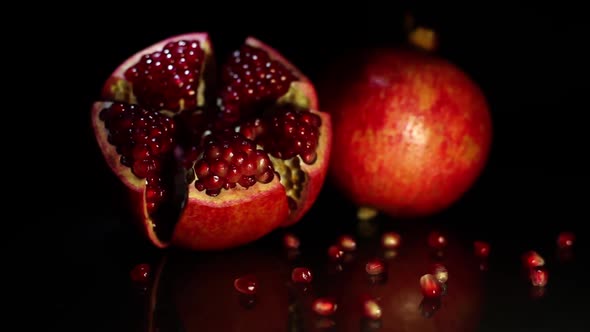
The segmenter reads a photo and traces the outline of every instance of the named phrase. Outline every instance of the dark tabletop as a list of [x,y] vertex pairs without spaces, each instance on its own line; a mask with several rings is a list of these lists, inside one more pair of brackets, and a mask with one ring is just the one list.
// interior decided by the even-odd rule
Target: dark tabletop
[[[377,254],[374,245],[380,230],[401,229],[418,242],[429,229],[442,228],[456,240],[458,258],[475,239],[487,239],[493,248],[488,271],[465,272],[463,283],[471,284],[470,272],[481,282],[481,302],[463,304],[450,283],[449,299],[432,318],[423,318],[425,329],[438,326],[443,332],[453,319],[468,319],[452,306],[476,306],[478,331],[583,331],[588,321],[586,255],[589,238],[582,230],[588,220],[589,181],[587,96],[589,59],[585,45],[587,25],[580,9],[545,5],[505,7],[491,3],[464,7],[414,8],[418,19],[437,28],[442,36],[440,54],[462,67],[481,86],[490,103],[494,124],[494,143],[489,164],[475,186],[451,209],[412,226],[379,216],[375,235],[363,237],[358,231],[353,209],[328,182],[311,212],[291,230],[302,235],[308,245],[302,261],[322,269],[326,265],[317,259],[325,254],[325,247],[340,234],[353,234],[362,240],[357,260],[337,278],[327,272],[317,288],[330,292],[356,278],[362,260]],[[29,163],[37,174],[35,188],[42,186],[47,195],[32,207],[24,200],[26,211],[41,212],[34,222],[24,222],[14,238],[19,258],[18,271],[30,271],[32,296],[26,295],[25,312],[53,313],[46,324],[49,330],[108,331],[142,330],[146,323],[146,295],[139,294],[129,281],[129,270],[141,261],[162,267],[162,286],[153,297],[160,304],[156,319],[162,331],[191,331],[187,326],[211,327],[212,323],[197,323],[173,294],[180,265],[199,278],[217,268],[224,279],[223,262],[243,257],[263,266],[266,259],[276,263],[280,272],[292,265],[279,249],[280,230],[249,246],[225,253],[206,254],[156,250],[131,228],[121,189],[104,164],[89,127],[89,108],[105,78],[120,61],[137,49],[173,34],[191,31],[210,30],[222,49],[235,45],[249,33],[279,49],[313,79],[320,75],[321,64],[351,48],[398,44],[401,38],[402,5],[387,10],[377,7],[345,8],[338,15],[326,10],[293,11],[271,16],[266,23],[237,14],[192,17],[184,11],[148,16],[111,17],[105,8],[70,19],[70,28],[60,28],[53,46],[70,51],[48,56],[54,66],[39,82],[59,88],[54,105],[33,126],[47,139],[61,147],[32,152],[43,164]],[[532,294],[520,271],[520,254],[532,248],[545,254],[552,274],[545,294]],[[555,238],[562,230],[572,230],[578,236],[572,259],[564,262],[555,253]],[[260,305],[246,311],[233,302],[215,301],[227,313],[226,320],[253,315],[270,306],[261,299]],[[337,317],[336,327],[356,325],[335,330],[371,330],[344,314]],[[383,298],[397,296],[386,287],[397,287],[393,271],[390,285],[380,286]],[[382,331],[402,330],[384,316]],[[267,310],[277,317],[288,314],[278,305]],[[209,300],[196,289],[197,303]],[[79,30],[87,36],[83,41],[74,37]],[[235,24],[244,27],[237,32],[229,26]],[[194,314],[205,322],[208,316]],[[73,57],[82,61],[73,66]],[[311,324],[305,312],[302,319]],[[255,331],[266,331],[263,324]],[[437,318],[439,313],[449,319]]]

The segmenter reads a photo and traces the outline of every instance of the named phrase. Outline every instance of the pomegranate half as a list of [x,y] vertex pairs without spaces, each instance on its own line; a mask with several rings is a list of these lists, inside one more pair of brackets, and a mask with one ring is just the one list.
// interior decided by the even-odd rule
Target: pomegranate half
[[317,110],[317,99],[314,86],[301,72],[274,49],[253,38],[247,38],[244,44],[217,68],[210,40],[207,33],[189,33],[168,38],[136,53],[115,70],[104,85],[101,100],[92,106],[92,123],[98,144],[108,165],[129,191],[131,203],[141,229],[158,248],[170,245],[196,250],[210,250],[230,248],[256,240],[278,227],[298,222],[314,202],[324,182],[330,152],[331,120],[328,115]]

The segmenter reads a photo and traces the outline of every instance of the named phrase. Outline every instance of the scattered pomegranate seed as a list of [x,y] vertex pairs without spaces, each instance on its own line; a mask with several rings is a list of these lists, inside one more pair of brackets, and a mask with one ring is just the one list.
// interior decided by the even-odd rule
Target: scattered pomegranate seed
[[544,266],[545,262],[544,258],[539,255],[536,251],[531,250],[526,252],[523,255],[523,262],[527,268],[532,268],[540,266]]
[[438,280],[431,274],[424,274],[420,279],[420,284],[422,292],[424,296],[429,298],[433,297],[437,297],[441,295],[443,290]]
[[538,266],[531,269],[529,275],[532,285],[542,287],[546,285],[548,281],[548,272],[546,268],[542,266]]
[[130,274],[131,281],[136,284],[140,284],[142,285],[147,283],[150,277],[150,273],[151,269],[150,265],[145,263],[143,263],[135,266],[131,269]]
[[333,245],[328,248],[328,255],[330,259],[334,261],[338,261],[342,259],[344,255],[344,253],[342,249],[337,245]]
[[560,249],[563,249],[570,248],[573,246],[575,239],[575,234],[572,232],[561,232],[558,236],[557,240],[557,244]]
[[437,280],[441,283],[446,283],[448,279],[448,271],[446,267],[443,265],[438,263],[433,265],[433,274]]
[[337,243],[339,247],[345,251],[351,252],[352,251],[356,250],[356,242],[354,238],[350,235],[343,235],[341,236],[340,236]]
[[367,274],[372,275],[379,275],[385,272],[385,262],[380,259],[376,258],[375,258],[368,261],[365,266],[365,270]]
[[392,249],[388,249],[383,252],[383,257],[387,260],[393,260],[398,254],[397,250]]
[[372,319],[377,319],[381,318],[382,314],[382,310],[381,307],[377,301],[373,298],[369,296],[364,296],[361,298],[362,308],[362,315],[367,318]]
[[478,257],[482,258],[486,258],[489,256],[490,250],[490,244],[484,241],[474,241],[474,254]]
[[438,249],[442,249],[446,247],[447,245],[447,240],[445,236],[441,233],[436,231],[432,231],[428,236],[428,245],[433,248]]
[[308,283],[312,282],[313,278],[312,273],[310,269],[305,267],[297,267],[292,270],[291,278],[293,282],[298,283]]
[[322,316],[329,316],[335,313],[337,309],[337,304],[334,298],[328,297],[321,297],[323,298],[318,298],[313,301],[312,306],[313,311]]
[[383,248],[388,249],[395,249],[399,247],[401,243],[401,237],[398,233],[394,232],[387,232],[382,235],[381,242]]
[[283,238],[283,243],[286,249],[298,249],[300,245],[300,241],[298,237],[295,235],[291,233],[286,233]]
[[239,292],[243,294],[250,295],[254,295],[257,291],[258,281],[255,275],[251,274],[249,274],[238,278],[234,280],[234,288]]

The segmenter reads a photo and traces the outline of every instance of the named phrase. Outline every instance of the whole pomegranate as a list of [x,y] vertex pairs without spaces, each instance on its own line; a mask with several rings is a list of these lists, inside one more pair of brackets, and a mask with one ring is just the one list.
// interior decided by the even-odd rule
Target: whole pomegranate
[[222,249],[237,246],[256,240],[276,228],[296,223],[313,204],[324,182],[330,149],[331,133],[330,116],[317,110],[317,100],[314,87],[304,75],[274,49],[253,38],[249,38],[217,69],[214,65],[213,48],[207,33],[190,33],[163,40],[133,55],[114,71],[104,86],[101,100],[92,106],[92,123],[98,144],[108,165],[130,192],[132,206],[140,226],[157,247],[171,245],[198,250]]
[[488,158],[492,136],[491,118],[485,97],[475,83],[455,65],[435,55],[412,49],[383,48],[357,53],[334,65],[318,90],[323,109],[332,115],[334,136],[329,176],[340,189],[356,204],[375,208],[392,216],[403,218],[426,216],[439,212],[454,203],[471,187],[482,171]]

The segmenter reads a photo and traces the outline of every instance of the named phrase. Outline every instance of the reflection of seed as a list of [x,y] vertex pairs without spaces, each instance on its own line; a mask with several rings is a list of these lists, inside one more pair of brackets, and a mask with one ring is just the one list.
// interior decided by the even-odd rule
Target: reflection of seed
[[423,317],[428,318],[432,317],[440,308],[441,304],[441,301],[439,297],[434,298],[424,297],[419,306],[419,309]]
[[239,294],[238,299],[239,302],[242,307],[246,309],[251,309],[255,307],[257,300],[256,295]]
[[321,297],[323,298],[318,298],[313,301],[312,306],[312,310],[318,314],[318,315],[325,316],[329,316],[335,313],[337,309],[337,305],[336,300],[330,297]]
[[390,249],[395,249],[399,247],[401,243],[401,237],[398,233],[394,232],[387,232],[382,235],[382,239],[381,243],[383,247],[383,248]]
[[385,263],[381,260],[377,258],[374,258],[367,262],[365,268],[366,272],[370,275],[378,275],[384,273],[385,269]]

